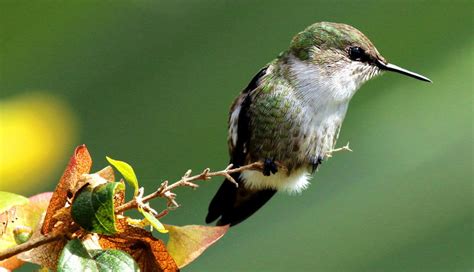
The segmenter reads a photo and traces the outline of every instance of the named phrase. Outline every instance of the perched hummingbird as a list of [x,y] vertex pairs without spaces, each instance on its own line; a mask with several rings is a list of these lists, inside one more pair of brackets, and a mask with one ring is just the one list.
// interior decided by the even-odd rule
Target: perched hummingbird
[[288,49],[258,72],[233,103],[230,110],[228,129],[228,142],[230,154],[230,162],[236,167],[259,161],[264,165],[263,171],[248,170],[232,176],[238,183],[238,187],[229,180],[225,180],[210,203],[206,222],[209,223],[219,218],[217,225],[235,225],[246,219],[266,203],[277,191],[300,192],[308,186],[311,175],[328,156],[334,148],[351,98],[363,83],[384,71],[392,71],[425,81],[432,82],[428,78],[389,63],[384,59],[366,36],[354,27],[344,24],[325,22],[319,22],[308,27],[293,38]]

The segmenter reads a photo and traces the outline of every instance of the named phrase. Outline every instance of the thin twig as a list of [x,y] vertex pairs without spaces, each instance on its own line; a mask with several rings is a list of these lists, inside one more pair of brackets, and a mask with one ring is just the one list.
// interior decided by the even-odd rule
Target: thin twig
[[170,212],[168,211],[170,210],[166,209],[162,211],[156,215],[154,216],[158,219],[160,219],[165,216]]
[[344,146],[339,148],[333,149],[327,152],[326,155],[327,157],[331,158],[333,154],[333,153],[343,151],[347,151],[351,152],[353,151],[349,146],[349,142]]
[[[232,174],[241,172],[247,170],[255,170],[262,171],[263,167],[263,163],[259,162],[255,162],[244,166],[232,169],[232,165],[227,166],[224,170],[213,172],[211,172],[209,168],[205,169],[199,174],[191,176],[191,170],[188,170],[181,179],[169,185],[169,181],[164,181],[156,191],[148,195],[143,197],[143,188],[140,188],[139,194],[132,200],[116,208],[115,212],[116,214],[124,212],[124,211],[139,207],[151,213],[158,219],[163,217],[168,214],[170,208],[178,207],[179,205],[175,200],[176,195],[171,191],[179,187],[187,187],[196,188],[199,186],[193,182],[200,180],[207,180],[217,176],[223,176],[238,187],[238,183],[232,178]],[[73,232],[77,230],[78,226],[74,224],[60,231],[33,238],[24,243],[8,249],[0,253],[0,260],[3,260],[21,253],[48,243],[63,239]],[[150,207],[148,201],[158,197],[166,198],[168,201],[168,208],[159,213]]]
[[0,253],[0,261],[9,258],[18,254],[40,246],[48,243],[63,239],[66,235],[68,233],[64,232],[55,232],[57,233],[53,233],[37,237],[38,238],[33,238],[24,243],[11,248],[9,248],[5,250]]
[[[247,170],[256,170],[261,171],[263,168],[263,162],[256,162],[236,168],[232,168],[232,164],[228,166],[223,170],[214,172],[211,172],[209,168],[204,169],[201,173],[193,176],[191,176],[191,170],[188,170],[181,179],[169,185],[169,181],[164,181],[156,191],[140,199],[140,203],[146,203],[155,198],[160,197],[166,198],[168,201],[168,208],[174,208],[180,206],[175,200],[176,194],[172,193],[171,191],[178,187],[187,187],[196,188],[200,186],[193,182],[200,180],[207,180],[217,176],[223,176],[238,187],[238,183],[232,178],[231,174],[238,173]],[[116,208],[115,213],[121,213],[129,209],[138,208],[138,203],[135,198],[134,199]],[[155,215],[163,217],[162,213]]]

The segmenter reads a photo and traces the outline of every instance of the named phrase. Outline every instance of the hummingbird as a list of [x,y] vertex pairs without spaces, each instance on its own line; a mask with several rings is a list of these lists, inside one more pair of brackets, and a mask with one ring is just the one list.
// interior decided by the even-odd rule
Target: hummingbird
[[361,31],[347,24],[327,22],[319,22],[308,27],[294,36],[288,48],[259,71],[231,105],[228,122],[228,142],[230,161],[234,168],[256,162],[263,163],[263,171],[247,170],[232,175],[238,186],[226,179],[219,188],[209,205],[206,223],[210,223],[218,219],[217,225],[236,225],[249,217],[265,204],[278,191],[293,193],[299,193],[308,187],[311,176],[330,155],[335,146],[350,100],[362,84],[385,71],[395,72],[427,82],[432,82],[428,78],[387,62],[372,43]]

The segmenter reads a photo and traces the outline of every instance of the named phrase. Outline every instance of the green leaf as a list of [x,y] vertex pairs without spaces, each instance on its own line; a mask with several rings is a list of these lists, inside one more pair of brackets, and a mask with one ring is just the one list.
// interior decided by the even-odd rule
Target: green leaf
[[116,168],[122,175],[124,178],[129,184],[131,186],[134,188],[134,195],[137,196],[139,187],[137,178],[133,169],[128,163],[121,161],[112,159],[112,158],[106,156],[106,158],[110,164]]
[[118,232],[116,224],[116,219],[114,207],[114,196],[119,190],[121,191],[125,189],[123,184],[118,182],[111,182],[109,183],[101,184],[93,188],[88,186],[82,189],[76,196],[73,202],[71,213],[73,220],[86,230],[100,234],[108,235],[112,235]]
[[138,208],[138,209],[145,218],[150,224],[154,228],[160,232],[163,233],[168,233],[168,231],[164,226],[158,219],[148,212],[140,208]]
[[120,250],[114,249],[109,250],[99,250],[89,251],[95,260],[99,271],[139,271],[139,266],[131,256],[125,252]]
[[29,202],[28,198],[24,197],[23,196],[8,192],[0,191],[0,213],[1,213],[9,209],[14,206],[27,204]]
[[81,271],[101,272],[116,271],[123,271],[127,272],[132,271],[139,271],[138,265],[129,254],[119,250],[88,250],[80,240],[75,239],[68,242],[64,248],[59,258],[57,270],[58,272]]
[[96,265],[91,256],[85,247],[79,239],[75,239],[68,242],[64,248],[59,258],[57,269],[58,272],[81,271],[88,271],[92,272],[99,271]]

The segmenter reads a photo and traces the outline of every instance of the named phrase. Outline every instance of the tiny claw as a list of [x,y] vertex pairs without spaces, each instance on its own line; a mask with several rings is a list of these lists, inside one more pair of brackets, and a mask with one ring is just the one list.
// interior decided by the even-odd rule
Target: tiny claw
[[272,174],[276,174],[278,171],[278,169],[275,163],[274,162],[271,166],[270,170]]
[[274,159],[270,159],[266,158],[264,162],[263,171],[262,171],[264,176],[270,176],[270,174],[274,174],[278,172],[278,167],[275,162]]
[[319,165],[321,165],[323,161],[323,158],[321,156],[317,156],[317,158],[312,158],[310,161],[310,163],[312,167],[312,171],[313,173],[318,169]]

